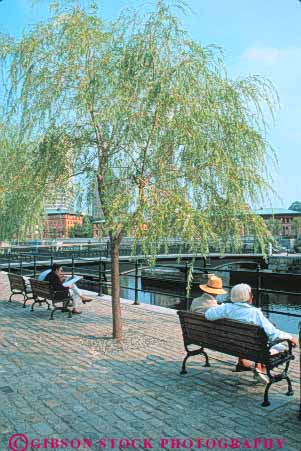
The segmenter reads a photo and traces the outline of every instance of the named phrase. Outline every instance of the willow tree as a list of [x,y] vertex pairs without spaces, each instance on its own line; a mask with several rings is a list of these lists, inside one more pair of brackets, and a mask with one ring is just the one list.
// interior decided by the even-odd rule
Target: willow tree
[[[271,150],[266,138],[264,111],[273,111],[277,99],[269,82],[257,77],[233,80],[228,77],[220,50],[213,46],[205,47],[191,39],[181,26],[171,7],[159,0],[153,10],[144,15],[124,13],[112,24],[104,24],[99,17],[95,4],[84,10],[77,2],[60,2],[54,6],[48,20],[29,29],[19,41],[7,41],[4,58],[8,58],[10,67],[10,93],[8,106],[14,117],[19,119],[22,137],[48,143],[37,150],[37,169],[49,177],[53,171],[64,172],[71,164],[74,172],[91,180],[96,176],[106,230],[110,238],[112,254],[112,284],[113,336],[119,339],[122,335],[119,282],[119,249],[122,236],[131,236],[143,241],[145,252],[155,254],[157,243],[176,237],[190,243],[191,250],[206,255],[210,242],[223,251],[229,242],[238,244],[243,229],[257,236],[263,245],[267,231],[261,218],[252,214],[248,205],[255,204],[268,187],[267,159]],[[56,141],[56,147],[51,146],[51,139]]]
[[0,227],[0,240],[21,239],[30,234],[37,232],[36,225],[40,223],[42,218],[42,213],[41,202],[44,192],[44,185],[39,178],[33,176],[32,145],[19,140],[18,131],[16,128],[2,120],[0,123]]

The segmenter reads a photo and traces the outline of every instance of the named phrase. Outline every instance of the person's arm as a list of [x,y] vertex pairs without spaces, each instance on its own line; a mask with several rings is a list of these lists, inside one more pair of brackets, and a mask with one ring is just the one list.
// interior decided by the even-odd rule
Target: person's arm
[[227,304],[222,304],[222,305],[214,307],[209,308],[205,313],[206,320],[213,321],[220,319],[225,318],[225,311]]
[[264,330],[269,339],[270,342],[276,341],[278,339],[286,339],[292,342],[292,343],[295,347],[297,344],[297,340],[290,334],[280,330],[275,327],[263,314],[259,309],[258,311],[259,321],[261,326]]
[[48,280],[50,283],[54,291],[66,292],[66,294],[69,290],[68,288],[64,287],[60,279],[56,274],[50,273],[46,278],[45,280]]

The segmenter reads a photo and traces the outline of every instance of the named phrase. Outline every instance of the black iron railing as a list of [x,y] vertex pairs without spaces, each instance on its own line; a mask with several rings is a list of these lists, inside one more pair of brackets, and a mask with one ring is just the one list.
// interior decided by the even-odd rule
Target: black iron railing
[[[68,256],[72,256],[81,258],[90,257],[97,257],[100,252],[109,259],[111,256],[111,247],[108,239],[103,239],[97,242],[74,242],[70,243],[54,242],[53,244],[41,245],[24,245],[22,246],[16,245],[0,247],[0,258],[13,258],[13,256],[37,256],[41,257],[50,255],[54,258],[63,258]],[[156,254],[190,254],[192,248],[198,249],[199,246],[195,242],[195,246],[178,239],[169,239],[167,242],[159,241],[155,244]],[[124,238],[120,245],[120,256],[132,256],[130,255],[143,256],[145,253],[145,246],[143,241],[129,238]],[[233,246],[229,245],[225,252],[240,254],[247,254],[258,253],[258,245],[256,248],[256,241],[244,240],[240,250],[234,250]],[[209,251],[213,253],[220,252],[217,248],[210,244]]]
[[[100,296],[104,291],[108,292],[111,288],[110,275],[110,259],[107,258],[105,249],[104,256],[99,248],[97,257],[92,256],[88,257],[79,257],[73,254],[69,256],[55,256],[51,254],[46,254],[42,257],[37,255],[31,255],[20,253],[17,255],[11,255],[6,260],[6,269],[11,272],[34,277],[42,270],[49,267],[55,262],[63,266],[66,273],[82,275]],[[183,273],[182,290],[180,294],[181,287],[176,293],[156,287],[144,289],[139,287],[139,281],[141,278],[141,268],[148,267],[145,259],[136,259],[132,258],[130,270],[119,274],[124,278],[130,278],[134,279],[132,286],[127,286],[120,284],[122,289],[130,290],[134,292],[134,304],[139,305],[139,293],[150,293],[178,299],[182,300],[181,308],[189,309],[192,298],[190,292],[186,288],[189,272],[192,269],[190,263],[186,262],[181,265],[156,265],[157,268],[161,267],[179,270],[179,267]],[[226,267],[213,268],[206,266],[206,262],[204,259],[202,267],[194,267],[194,271],[205,275],[211,272],[218,273],[242,273],[243,269],[234,269],[239,265],[247,264],[248,267],[253,266],[254,270],[248,269],[244,269],[249,273],[254,273],[255,280],[255,284],[251,285],[255,295],[255,305],[262,308],[263,311],[268,314],[272,313],[275,314],[301,318],[301,311],[298,313],[267,308],[266,306],[262,305],[262,294],[271,294],[282,295],[301,296],[301,292],[281,290],[276,290],[268,288],[262,288],[262,278],[264,274],[268,274],[255,262],[245,261],[237,261],[232,263],[228,263]],[[276,272],[280,276],[288,276],[292,275],[300,279],[300,288],[301,286],[301,274]],[[180,283],[173,279],[169,280],[166,277],[163,281],[175,284]],[[229,284],[224,287],[231,290],[231,285]],[[4,264],[4,258],[0,263]]]

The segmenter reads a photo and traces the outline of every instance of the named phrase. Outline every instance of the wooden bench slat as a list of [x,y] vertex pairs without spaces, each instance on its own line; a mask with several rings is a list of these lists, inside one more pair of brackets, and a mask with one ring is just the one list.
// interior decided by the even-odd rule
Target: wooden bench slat
[[32,294],[24,279],[21,275],[10,273],[9,272],[8,277],[9,281],[11,290],[11,294],[9,300],[10,302],[12,298],[12,297],[17,294],[22,295],[24,299],[23,306],[24,308],[26,303],[29,299],[32,299]]
[[[34,279],[30,279],[31,287],[32,287],[33,297],[35,298],[36,302],[40,302],[40,299],[47,301],[47,300],[51,301],[54,307],[55,307],[51,314],[50,319],[53,319],[53,315],[55,310],[61,310],[69,305],[71,299],[69,293],[70,292],[60,292],[52,290],[51,284],[47,281],[41,281]],[[62,306],[58,308],[57,304],[62,304]],[[69,316],[73,316],[72,315],[69,311]]]
[[[237,328],[230,328],[217,325],[217,327],[214,327],[214,330],[219,333],[223,333],[229,335],[235,335],[243,339],[260,341],[265,344],[267,340],[265,335],[262,330],[255,329],[252,334],[249,330],[246,332]],[[192,323],[184,324],[185,330],[187,327],[187,330],[200,329],[205,331],[209,331],[213,329],[212,324],[208,321],[203,321],[198,323],[196,322]]]
[[[237,325],[240,329],[245,330],[252,330],[259,327],[253,324],[241,322],[237,320],[229,319],[224,318],[226,319],[222,319],[216,320],[215,319],[214,324],[219,324],[228,325],[232,326]],[[187,322],[191,319],[192,320],[198,320],[199,318],[204,320],[212,324],[213,322],[213,321],[210,321],[206,320],[205,315],[200,313],[196,313],[187,311],[179,311],[178,313],[180,317],[181,318],[185,320],[185,322]],[[185,314],[184,316],[181,314]]]
[[[221,329],[226,330],[233,331],[245,336],[259,336],[266,337],[263,329],[255,325],[245,323],[233,320],[226,319],[214,321],[214,328],[217,330]],[[206,320],[205,316],[197,314],[193,317],[185,317],[184,322],[186,325],[195,324],[201,327],[205,327],[212,328],[212,321]],[[200,321],[201,318],[204,321]]]
[[228,331],[220,330],[215,330],[214,328],[206,327],[194,325],[194,326],[189,328],[188,332],[185,334],[188,339],[194,340],[198,337],[204,336],[207,337],[211,337],[214,342],[218,341],[225,342],[231,342],[234,340],[242,345],[253,348],[257,349],[261,349],[265,346],[267,346],[267,340],[263,338],[259,338],[255,336],[251,337],[244,336],[240,334],[236,334],[228,333]]
[[253,348],[245,346],[242,346],[238,343],[233,342],[229,342],[225,343],[221,341],[216,341],[214,344],[210,336],[207,340],[205,336],[200,341],[198,336],[198,340],[194,340],[186,343],[187,344],[194,344],[198,343],[202,347],[205,349],[214,349],[218,348],[219,351],[227,354],[230,349],[230,354],[234,352],[234,351],[240,355],[252,355],[255,362],[257,359],[258,355],[265,356],[265,359],[269,357],[268,352],[262,349],[258,348]]
[[195,329],[194,331],[190,331],[189,335],[185,336],[185,340],[193,342],[193,341],[202,343],[205,339],[207,343],[213,342],[211,343],[216,343],[225,344],[225,346],[229,345],[236,344],[241,347],[249,348],[252,350],[260,350],[267,349],[267,344],[252,342],[237,340],[237,336],[232,336],[215,333],[214,330],[209,332]]

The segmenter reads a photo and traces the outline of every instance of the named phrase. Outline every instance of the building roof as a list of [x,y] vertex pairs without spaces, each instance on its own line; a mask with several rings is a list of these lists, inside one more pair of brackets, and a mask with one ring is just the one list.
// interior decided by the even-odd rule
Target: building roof
[[52,215],[70,215],[77,216],[81,216],[83,215],[79,214],[66,210],[60,209],[48,209],[47,212],[47,216]]
[[256,210],[255,209],[255,214],[262,215],[273,215],[271,216],[280,215],[301,215],[301,211],[296,211],[288,209],[282,208],[264,208]]

